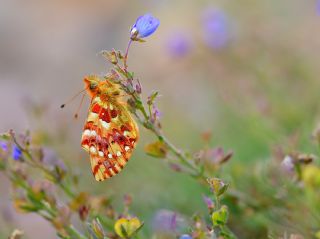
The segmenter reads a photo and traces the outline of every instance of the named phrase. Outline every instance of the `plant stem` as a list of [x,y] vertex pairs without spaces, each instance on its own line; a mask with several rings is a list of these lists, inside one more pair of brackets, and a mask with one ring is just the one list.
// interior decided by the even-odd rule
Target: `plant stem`
[[[169,140],[157,126],[155,122],[150,121],[151,113],[151,106],[149,106],[149,116],[146,109],[140,96],[140,95],[135,92],[130,94],[135,102],[137,106],[137,108],[143,116],[143,120],[136,114],[135,114],[141,124],[147,129],[151,131],[156,135],[159,140],[163,142],[174,155],[179,159],[182,164],[191,170],[194,175],[201,178],[205,180],[207,178],[203,174],[190,160],[183,151],[179,149],[172,143]],[[132,80],[127,73],[127,61],[130,47],[132,43],[132,40],[130,40],[127,47],[123,62],[123,68],[119,67],[123,72],[126,76],[126,80],[132,84]],[[126,88],[126,85],[120,84],[125,88]]]
[[127,61],[130,47],[132,43],[132,42],[131,38],[130,41],[128,43],[126,51],[124,58],[124,68],[126,72],[128,66],[127,65]]

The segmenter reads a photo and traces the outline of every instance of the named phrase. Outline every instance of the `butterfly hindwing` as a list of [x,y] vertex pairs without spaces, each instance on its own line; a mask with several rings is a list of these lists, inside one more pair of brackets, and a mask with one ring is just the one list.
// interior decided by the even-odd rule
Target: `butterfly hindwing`
[[82,136],[82,140],[81,144],[84,149],[89,152],[92,170],[94,176],[97,181],[101,181],[111,177],[119,173],[123,169],[130,157],[138,139],[138,129],[128,110],[124,104],[116,99],[108,100],[104,99],[98,94],[92,100],[87,119]]

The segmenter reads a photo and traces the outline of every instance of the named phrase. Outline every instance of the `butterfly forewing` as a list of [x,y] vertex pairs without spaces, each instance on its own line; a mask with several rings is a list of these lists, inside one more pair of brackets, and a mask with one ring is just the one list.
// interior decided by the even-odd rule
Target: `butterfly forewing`
[[138,129],[136,124],[125,105],[116,99],[112,99],[103,97],[98,93],[92,100],[82,136],[82,140],[81,144],[84,149],[89,152],[92,170],[94,176],[97,181],[101,181],[111,177],[119,173],[126,164],[130,157],[138,139]]

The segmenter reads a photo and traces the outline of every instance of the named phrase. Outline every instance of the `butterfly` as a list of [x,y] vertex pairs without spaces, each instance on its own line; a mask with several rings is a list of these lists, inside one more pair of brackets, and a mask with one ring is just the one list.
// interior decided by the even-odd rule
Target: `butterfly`
[[127,163],[131,156],[139,137],[139,133],[137,125],[130,113],[126,104],[120,100],[121,98],[121,91],[119,86],[106,77],[102,79],[99,76],[91,75],[84,78],[85,88],[91,99],[88,115],[84,127],[82,135],[81,144],[82,148],[89,153],[92,171],[94,178],[98,181],[102,181],[111,177],[119,173]]

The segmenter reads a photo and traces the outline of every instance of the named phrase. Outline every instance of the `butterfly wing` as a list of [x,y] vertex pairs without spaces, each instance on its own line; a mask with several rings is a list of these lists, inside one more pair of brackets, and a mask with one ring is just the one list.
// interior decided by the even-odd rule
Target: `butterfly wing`
[[103,100],[98,95],[93,98],[90,108],[87,120],[84,127],[81,144],[84,149],[89,152],[92,170],[94,176],[97,181],[102,181],[119,173],[127,163],[130,158],[139,136],[138,128],[130,113],[123,103],[116,101],[110,102]]

